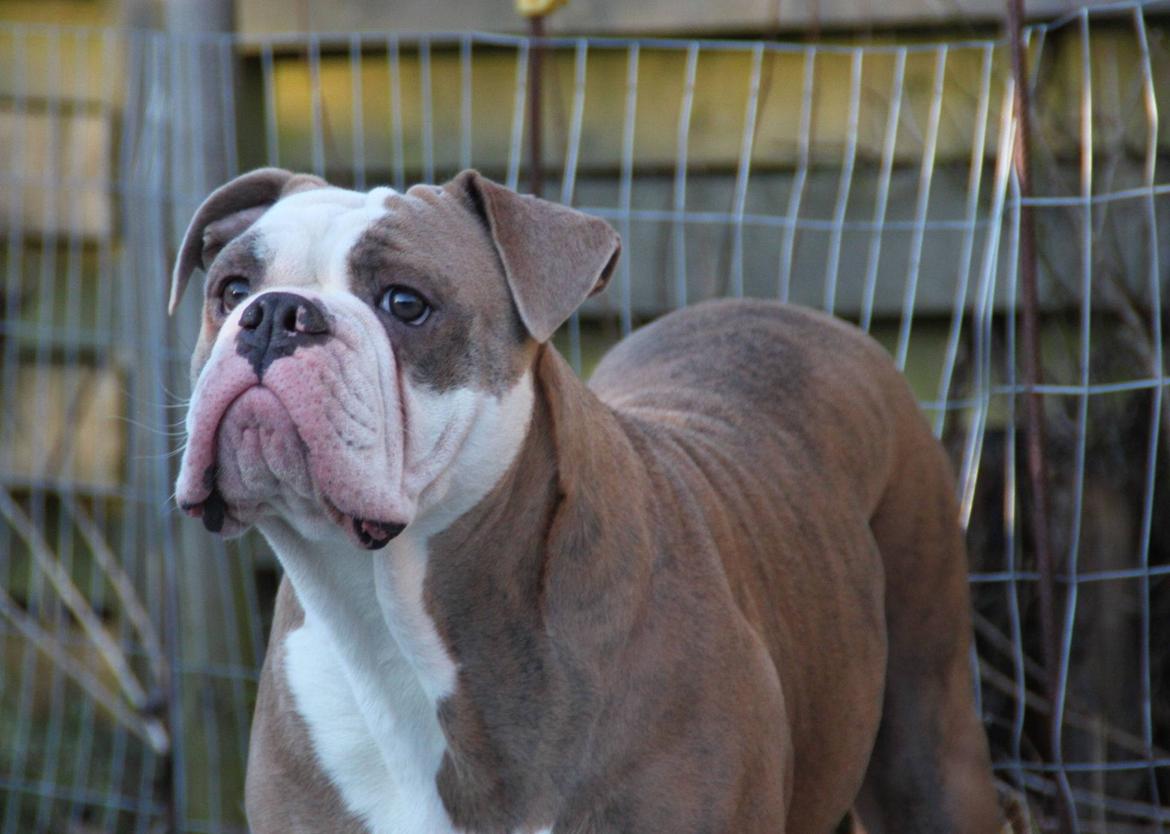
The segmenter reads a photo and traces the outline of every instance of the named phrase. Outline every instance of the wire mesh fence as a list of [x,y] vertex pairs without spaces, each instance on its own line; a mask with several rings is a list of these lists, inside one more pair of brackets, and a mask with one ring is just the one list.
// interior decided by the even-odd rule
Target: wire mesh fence
[[[251,712],[278,573],[257,536],[226,545],[176,516],[169,498],[199,304],[191,293],[174,321],[164,317],[166,278],[179,233],[205,193],[229,176],[264,163],[311,171],[355,188],[441,180],[470,165],[521,189],[530,180],[530,57],[540,48],[543,194],[606,218],[623,234],[623,260],[612,286],[556,337],[577,368],[587,372],[605,346],[658,313],[718,295],[777,297],[837,312],[882,339],[909,376],[936,431],[952,452],[971,555],[977,630],[979,704],[991,737],[998,776],[1035,828],[1050,829],[1063,802],[1077,831],[1162,831],[1170,821],[1170,540],[1167,469],[1170,459],[1162,321],[1170,220],[1170,128],[1158,117],[1170,97],[1170,4],[1103,6],[1029,29],[1033,194],[1023,196],[1014,170],[1011,60],[1004,41],[817,43],[518,38],[492,35],[189,36],[143,31],[0,25],[0,208],[4,270],[0,315],[0,831],[243,831],[242,788]],[[1032,533],[1023,519],[1033,497],[1024,478],[1018,312],[1021,210],[1032,210],[1037,225],[1042,393],[1049,434],[1050,526],[1056,565],[1059,686],[1045,690]]]

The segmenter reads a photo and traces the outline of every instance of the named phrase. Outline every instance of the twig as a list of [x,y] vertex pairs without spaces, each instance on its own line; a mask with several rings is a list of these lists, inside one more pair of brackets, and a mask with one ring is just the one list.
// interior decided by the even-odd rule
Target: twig
[[147,702],[146,694],[131,669],[125,655],[117,644],[105,631],[92,607],[57,560],[32,522],[14,500],[8,490],[0,487],[0,513],[29,548],[38,564],[66,606],[76,619],[118,681],[127,699],[135,709],[143,709]]
[[160,685],[167,680],[167,664],[163,653],[159,636],[129,577],[114,555],[102,532],[87,512],[72,498],[63,497],[63,505],[73,517],[96,563],[106,574],[123,610],[141,641],[155,679]]
[[103,707],[118,721],[148,744],[159,755],[167,754],[170,745],[168,733],[160,721],[153,718],[143,719],[141,715],[130,709],[88,669],[78,664],[61,645],[18,606],[1,584],[0,586],[0,614],[12,624],[22,636],[43,653],[61,669],[63,673],[73,680],[97,703]]
[[[1113,744],[1130,752],[1143,756],[1148,753],[1143,739],[1103,722],[1101,717],[1082,711],[1074,709],[1070,705],[1065,712],[1065,724],[1087,732],[1101,733]],[[1037,712],[1047,715],[1051,715],[1051,702],[1039,694],[1025,688],[1022,691],[1015,680],[981,659],[980,666],[980,673],[985,682],[1001,693],[1017,698],[1022,697],[1027,707]],[[1157,748],[1153,748],[1153,757],[1162,758],[1170,755]]]
[[66,409],[62,424],[63,428],[56,443],[47,455],[46,472],[55,474],[60,477],[64,476],[64,468],[72,457],[74,441],[80,433],[75,430],[70,432],[67,428],[80,426],[92,405],[92,397],[89,396],[97,382],[99,375],[105,368],[98,366],[88,368],[89,373],[84,374],[81,382],[77,385]]

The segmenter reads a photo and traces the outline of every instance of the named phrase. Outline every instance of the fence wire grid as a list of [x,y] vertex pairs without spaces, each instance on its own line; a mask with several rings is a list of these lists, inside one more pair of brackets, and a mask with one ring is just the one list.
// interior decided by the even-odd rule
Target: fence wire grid
[[[1170,130],[1160,116],[1170,102],[1170,3],[1100,5],[1027,29],[1033,126],[1032,195],[1022,196],[1011,158],[1017,135],[1008,49],[1004,39],[819,43],[371,34],[240,37],[0,24],[0,258],[0,738],[0,832],[243,832],[242,786],[252,708],[278,574],[271,554],[255,534],[226,545],[177,515],[170,499],[199,309],[191,292],[173,321],[164,315],[170,261],[186,221],[209,190],[242,170],[269,164],[310,171],[355,188],[442,180],[472,165],[522,191],[530,180],[530,53],[540,48],[543,194],[608,219],[624,238],[622,263],[612,285],[556,337],[577,369],[587,371],[604,347],[655,315],[707,297],[745,295],[786,299],[832,311],[874,333],[907,372],[936,431],[953,456],[971,560],[977,646],[972,661],[997,773],[1022,830],[1054,830],[1063,804],[1075,831],[1164,831],[1170,823],[1170,437],[1163,323],[1170,244]],[[1058,689],[1046,692],[1023,451],[1023,386],[1018,352],[1021,208],[1036,218],[1040,327],[1059,642]]]

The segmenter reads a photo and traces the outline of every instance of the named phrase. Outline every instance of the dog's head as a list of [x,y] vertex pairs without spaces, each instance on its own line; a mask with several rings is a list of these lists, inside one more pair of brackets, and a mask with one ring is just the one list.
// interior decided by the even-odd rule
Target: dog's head
[[181,507],[213,531],[234,535],[267,516],[279,515],[306,537],[319,537],[339,525],[355,544],[372,550],[383,546],[405,527],[497,471],[500,457],[515,454],[533,408],[530,369],[539,344],[546,341],[584,299],[605,286],[619,250],[617,234],[602,220],[506,189],[469,170],[442,186],[416,186],[403,195],[382,187],[365,194],[329,186],[322,179],[266,168],[240,177],[209,195],[186,232],[173,274],[170,304],[172,312],[194,268],[206,270],[201,334],[192,359],[193,394],[187,417],[188,438],[175,493]]

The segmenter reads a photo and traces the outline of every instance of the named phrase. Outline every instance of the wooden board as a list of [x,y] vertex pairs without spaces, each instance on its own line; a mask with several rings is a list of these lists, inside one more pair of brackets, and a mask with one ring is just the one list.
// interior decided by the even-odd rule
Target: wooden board
[[92,486],[115,487],[122,483],[126,428],[123,398],[124,380],[115,370],[75,365],[26,363],[17,369],[14,434],[4,469],[7,477],[34,479],[65,479]]
[[[1003,0],[950,0],[941,3],[918,0],[775,0],[637,0],[570,0],[568,6],[549,17],[548,30],[555,33],[620,35],[745,33],[838,28],[859,28],[900,26],[999,24],[1003,18]],[[469,29],[521,32],[526,25],[510,0],[338,0],[328,3],[289,3],[285,0],[236,0],[238,28],[246,34],[295,31],[331,32],[357,30],[446,31]],[[1068,0],[1030,0],[1027,13],[1038,18],[1053,17],[1070,11]],[[1101,5],[1105,0],[1088,0],[1087,5]]]

